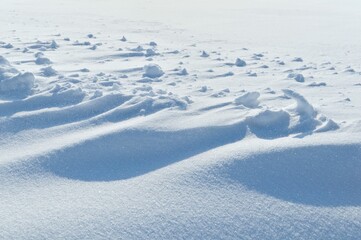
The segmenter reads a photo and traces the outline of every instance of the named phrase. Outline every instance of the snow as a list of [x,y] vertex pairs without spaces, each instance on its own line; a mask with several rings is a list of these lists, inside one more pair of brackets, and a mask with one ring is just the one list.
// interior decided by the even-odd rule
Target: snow
[[180,4],[165,0],[126,0],[122,1],[72,0],[3,0],[0,10],[1,29],[0,46],[0,239],[318,239],[361,239],[361,233],[361,97],[360,62],[361,43],[359,1],[264,0],[184,1]]

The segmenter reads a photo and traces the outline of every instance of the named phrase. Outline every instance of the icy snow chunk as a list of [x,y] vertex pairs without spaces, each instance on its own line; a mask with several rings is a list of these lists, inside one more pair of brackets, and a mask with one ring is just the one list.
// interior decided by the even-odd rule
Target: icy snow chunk
[[4,72],[5,70],[2,69],[13,69],[8,61],[2,56],[0,56],[0,74]]
[[51,60],[45,57],[38,57],[35,61],[36,64],[39,65],[47,65],[53,63],[50,61]]
[[205,57],[203,58],[209,57],[209,54],[207,52],[203,51],[202,52],[201,57]]
[[143,77],[153,78],[157,78],[162,76],[164,73],[159,65],[155,64],[149,64],[144,66],[144,72]]
[[299,57],[296,57],[291,61],[296,62],[303,62],[303,59]]
[[199,91],[200,92],[207,92],[208,90],[207,86],[202,86]]
[[13,45],[10,43],[7,44],[2,46],[4,48],[9,49],[13,48]]
[[168,108],[177,108],[183,110],[184,110],[187,108],[188,104],[185,100],[180,99],[176,97],[159,96],[154,99],[153,100],[152,106],[153,112],[155,109],[155,111]]
[[164,95],[167,94],[167,91],[162,89],[158,89],[157,91],[156,89],[156,93],[160,95]]
[[255,54],[257,53],[253,54],[253,56],[259,58],[264,57],[264,55],[259,53],[260,54]]
[[193,101],[187,96],[183,96],[185,97],[180,98],[185,101],[189,104],[193,103]]
[[91,44],[89,41],[81,42],[80,43],[77,39],[73,44],[73,46],[90,46]]
[[253,77],[257,77],[258,76],[257,73],[254,73],[250,72],[246,74],[248,74],[248,76]]
[[328,119],[322,126],[315,130],[315,132],[324,132],[336,130],[340,128],[338,124],[331,119]]
[[137,87],[133,90],[140,91],[149,92],[153,90],[153,88],[149,85],[143,85],[139,87]]
[[350,66],[348,67],[344,70],[344,73],[355,73],[356,71],[352,68]]
[[120,41],[124,42],[128,41],[127,40],[124,35],[120,40]]
[[186,68],[183,68],[178,74],[178,75],[183,76],[188,75],[188,72]]
[[157,43],[153,41],[152,40],[149,44],[150,46],[155,47],[157,46]]
[[260,97],[260,93],[258,92],[249,92],[235,99],[234,101],[236,105],[242,105],[248,108],[254,108],[258,107],[259,103],[258,98]]
[[99,90],[96,90],[91,98],[92,99],[98,98],[103,96],[103,92]]
[[322,87],[328,85],[324,82],[320,82],[318,83],[314,82],[312,83],[307,86],[312,87]]
[[57,75],[57,71],[55,70],[50,66],[49,67],[43,68],[41,70],[43,76],[48,77],[54,76]]
[[34,56],[37,58],[44,57],[44,53],[40,52],[37,52],[37,54],[36,52]]
[[145,56],[148,57],[157,55],[157,54],[154,50],[150,48],[151,49],[147,49],[146,52]]
[[33,49],[38,49],[42,51],[46,51],[48,49],[57,49],[59,46],[53,39],[50,43],[48,42],[37,41],[37,43],[30,46],[28,46],[28,48]]
[[298,82],[304,82],[305,80],[304,76],[301,74],[290,73],[288,76],[289,79],[293,79],[297,81]]
[[234,76],[234,73],[232,72],[227,72],[223,74],[216,75],[215,78],[228,77]]
[[59,46],[53,39],[51,43],[49,46],[49,48],[53,49],[57,49]]
[[23,74],[19,73],[19,74],[13,77],[4,79],[0,79],[0,92],[5,93],[3,92],[8,93],[17,92],[21,94],[21,95],[29,93],[32,88],[33,88],[34,84],[35,78],[33,74],[28,72],[26,72]]
[[243,67],[247,65],[245,61],[239,58],[237,58],[235,64],[235,66],[239,67]]
[[223,92],[218,92],[213,94],[212,93],[211,97],[218,98],[225,97],[225,93]]
[[4,57],[0,56],[0,93],[8,95],[28,95],[33,87],[34,85],[35,78],[33,74],[29,72],[21,73],[16,69],[11,66],[10,64]]
[[131,51],[139,52],[144,51],[144,48],[142,46],[138,46],[135,48],[131,49]]

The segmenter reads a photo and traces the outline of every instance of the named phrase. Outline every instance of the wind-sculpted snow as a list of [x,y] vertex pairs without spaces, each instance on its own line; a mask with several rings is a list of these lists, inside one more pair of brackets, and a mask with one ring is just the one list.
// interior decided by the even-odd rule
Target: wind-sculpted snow
[[[168,131],[133,129],[102,133],[95,137],[83,139],[80,143],[76,143],[72,146],[58,149],[38,159],[41,163],[40,167],[61,177],[86,181],[113,181],[137,177],[218,147],[240,141],[246,137],[248,131],[259,138],[270,139],[285,137],[297,133],[303,134],[316,129],[316,114],[311,106],[301,97],[297,93],[290,91],[284,91],[289,95],[297,99],[297,115],[300,119],[307,118],[295,126],[291,126],[293,119],[292,113],[282,110],[275,111],[259,109],[258,113],[252,116],[248,116],[231,125],[225,125],[190,128],[174,131]],[[115,123],[120,124],[133,118],[150,116],[156,112],[170,108],[179,111],[185,111],[187,105],[185,101],[169,98],[134,97],[117,94],[101,97],[70,107],[66,107],[56,110],[41,111],[34,114],[27,114],[12,117],[2,122],[2,132],[17,132],[33,128],[43,129],[72,123],[72,127],[78,126],[99,125],[107,123]],[[303,132],[304,128],[308,132]]]
[[207,127],[175,131],[130,130],[117,133],[112,133],[95,139],[91,139],[67,149],[57,152],[46,157],[42,161],[41,166],[46,170],[62,177],[86,181],[111,181],[122,180],[137,177],[159,169],[222,145],[231,143],[240,140],[245,137],[246,129],[241,123],[236,125],[213,127]]
[[[31,86],[32,92],[28,92],[29,96],[18,100],[6,100],[0,103],[0,135],[7,137],[13,134],[24,134],[35,131],[45,132],[59,132],[64,135],[68,131],[88,131],[112,124],[116,126],[113,131],[101,132],[95,135],[86,134],[77,141],[73,140],[71,144],[57,144],[40,154],[33,154],[32,161],[36,160],[38,168],[61,177],[91,182],[114,181],[135,178],[163,168],[191,157],[234,142],[241,141],[251,135],[261,139],[275,139],[293,136],[301,138],[311,134],[336,130],[340,127],[336,122],[319,113],[301,94],[289,89],[278,89],[278,96],[273,89],[265,92],[228,89],[217,90],[217,85],[228,78],[233,79],[256,76],[255,69],[268,69],[268,65],[254,66],[237,57],[236,64],[225,64],[222,68],[234,69],[241,66],[243,73],[234,74],[232,70],[225,74],[223,69],[214,71],[210,58],[219,53],[202,51],[193,65],[186,64],[191,67],[190,73],[183,66],[183,55],[187,51],[172,51],[171,61],[178,61],[177,67],[171,70],[161,67],[168,59],[169,50],[162,51],[161,46],[153,44],[148,50],[139,43],[123,41],[127,52],[119,48],[120,54],[111,54],[98,58],[89,58],[90,61],[112,62],[124,57],[128,62],[134,57],[151,57],[158,58],[158,64],[152,63],[105,72],[94,73],[86,67],[69,74],[56,70],[52,66],[42,67],[38,73],[39,84]],[[203,119],[188,126],[184,125],[176,130],[158,129],[162,121],[162,112],[173,112],[185,117],[184,121],[192,121],[194,115],[218,122],[227,122],[226,118],[222,121],[222,114],[232,110],[232,123],[207,124]],[[43,51],[60,51],[66,43],[59,45],[53,40],[38,43],[27,47],[30,49],[39,49]],[[154,122],[159,126],[149,130],[142,127],[119,129],[122,125],[137,119]],[[16,81],[12,74],[20,74],[6,59],[2,58],[2,79]],[[48,65],[53,63],[41,52],[37,52],[35,65]],[[68,44],[69,48],[76,48],[87,45],[88,41],[77,41],[73,44]],[[203,78],[203,82],[215,87],[202,86],[198,91],[198,74]],[[265,58],[264,54],[250,54],[249,58],[258,61]],[[207,103],[211,98],[219,100],[216,105]],[[203,69],[208,65],[207,75],[202,76]],[[174,119],[174,127],[183,123]],[[196,69],[197,61],[201,61],[200,69]],[[193,53],[189,50],[188,57]]]
[[[339,9],[316,11],[302,7],[317,5],[321,3],[271,0],[260,7],[258,1],[237,1],[173,4],[168,1],[151,0],[146,5],[140,1],[57,1],[51,4],[42,1],[4,0],[0,9],[0,19],[3,23],[0,39],[0,234],[0,239],[355,239],[361,239],[360,143],[361,123],[360,73],[358,39],[349,29],[359,29],[359,14],[349,15],[339,22]],[[179,14],[191,24],[173,26]],[[328,8],[334,1],[329,1],[321,7]],[[331,44],[331,39],[348,38]],[[321,36],[330,37],[321,41],[314,41]],[[327,25],[332,26],[332,31],[325,33]],[[345,46],[354,42],[351,49]]]

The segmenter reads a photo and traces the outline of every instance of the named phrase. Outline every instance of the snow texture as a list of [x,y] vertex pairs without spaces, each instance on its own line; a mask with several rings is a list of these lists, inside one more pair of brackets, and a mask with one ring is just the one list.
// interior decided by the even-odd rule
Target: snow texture
[[361,239],[361,127],[360,2],[355,0],[303,0],[231,0],[219,1],[185,0],[180,4],[164,0],[127,0],[121,1],[69,0],[2,0],[1,4],[0,71],[0,239],[312,239]]

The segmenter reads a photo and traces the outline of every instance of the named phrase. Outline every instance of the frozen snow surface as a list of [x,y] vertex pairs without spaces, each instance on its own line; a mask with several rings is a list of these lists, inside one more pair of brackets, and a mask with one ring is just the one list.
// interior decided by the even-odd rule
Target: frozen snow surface
[[0,239],[318,239],[361,239],[361,27],[360,2],[355,0],[302,1],[290,0],[226,0],[222,1],[186,0],[180,2],[165,0],[78,0],[2,0],[0,11],[0,180]]

